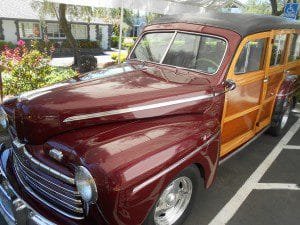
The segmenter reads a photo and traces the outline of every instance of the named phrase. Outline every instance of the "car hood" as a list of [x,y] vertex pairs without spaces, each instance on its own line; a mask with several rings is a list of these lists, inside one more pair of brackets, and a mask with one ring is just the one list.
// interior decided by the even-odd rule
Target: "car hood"
[[[208,82],[204,80],[191,79],[186,75],[180,75],[173,73],[166,73],[160,69],[138,66],[134,66],[127,63],[118,66],[90,73],[76,79],[72,79],[67,82],[58,84],[30,92],[24,93],[14,100],[11,100],[4,104],[4,108],[14,119],[14,124],[19,139],[31,144],[42,144],[49,138],[63,132],[88,126],[134,120],[144,119],[154,117],[186,113],[201,113],[208,108],[213,96],[212,89]],[[198,106],[201,101],[201,107]]]

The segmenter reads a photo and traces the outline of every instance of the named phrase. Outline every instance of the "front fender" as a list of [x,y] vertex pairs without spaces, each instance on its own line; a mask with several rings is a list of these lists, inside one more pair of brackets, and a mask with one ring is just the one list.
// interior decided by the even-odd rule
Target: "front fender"
[[217,118],[213,119],[206,115],[200,115],[179,116],[169,118],[138,121],[122,126],[121,130],[115,129],[107,133],[94,136],[79,146],[80,149],[87,149],[81,157],[86,165],[91,171],[97,183],[99,192],[99,203],[100,207],[110,224],[141,224],[163,189],[177,173],[190,164],[195,163],[199,165],[203,168],[206,187],[211,184],[214,176],[217,164],[219,147],[219,122]]
[[197,164],[203,171],[206,187],[210,186],[213,181],[218,162],[220,122],[218,112],[210,109],[210,113],[185,115],[162,118],[155,118],[111,126],[104,129],[102,125],[66,133],[48,142],[52,145],[59,142],[73,150],[76,158],[80,159],[82,164],[90,170],[97,184],[99,200],[98,204],[103,216],[109,224],[128,225],[141,224],[163,190],[173,177],[186,167],[192,164]]

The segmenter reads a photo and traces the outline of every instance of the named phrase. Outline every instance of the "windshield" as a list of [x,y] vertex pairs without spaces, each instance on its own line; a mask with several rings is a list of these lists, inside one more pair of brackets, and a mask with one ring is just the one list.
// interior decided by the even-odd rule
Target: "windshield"
[[221,38],[197,34],[178,32],[165,32],[161,33],[149,33],[144,35],[135,48],[130,57],[130,59],[135,59],[143,61],[148,61],[158,63],[200,71],[209,74],[215,74],[218,70],[224,57],[226,49],[226,41]]

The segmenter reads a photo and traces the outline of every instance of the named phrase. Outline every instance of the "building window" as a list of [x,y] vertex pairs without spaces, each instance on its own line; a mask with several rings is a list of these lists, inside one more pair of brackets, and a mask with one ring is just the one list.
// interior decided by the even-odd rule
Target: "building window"
[[265,48],[266,48],[267,39],[258,39],[260,40],[255,40],[247,42],[243,49],[235,66],[235,74],[241,74],[249,72],[253,72],[255,71],[262,70],[264,65]]
[[41,38],[41,28],[39,22],[19,22],[18,25],[20,38],[26,39]]
[[64,39],[66,38],[65,34],[62,30],[62,29],[59,28],[59,24],[57,23],[47,23],[47,34],[48,38],[53,39]]
[[71,26],[71,30],[73,35],[75,39],[88,39],[87,29],[87,25],[76,24],[72,24]]
[[286,43],[287,35],[285,34],[281,35],[279,35],[275,36],[274,42],[272,50],[271,60],[270,62],[270,66],[277,66],[275,65],[283,64],[284,58],[284,52]]
[[296,35],[298,34],[293,34],[292,37],[291,47],[289,57],[289,62],[298,60],[299,58],[300,60],[300,34]]

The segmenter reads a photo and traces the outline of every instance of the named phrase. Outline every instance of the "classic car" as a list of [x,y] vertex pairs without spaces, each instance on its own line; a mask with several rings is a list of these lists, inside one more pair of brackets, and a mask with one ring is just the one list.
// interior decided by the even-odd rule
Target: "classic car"
[[229,156],[262,132],[267,131],[274,135],[280,135],[287,123],[291,108],[294,104],[297,77],[300,73],[300,24],[279,17],[238,14],[209,13],[205,14],[187,14],[163,17],[146,27],[136,42],[125,63],[101,70],[94,71],[58,84],[22,94],[2,103],[0,122],[9,139],[6,143],[1,144],[0,210],[9,223],[44,225],[106,225],[175,225],[182,224],[193,209],[200,194],[205,196],[205,190],[213,184],[219,162]]

